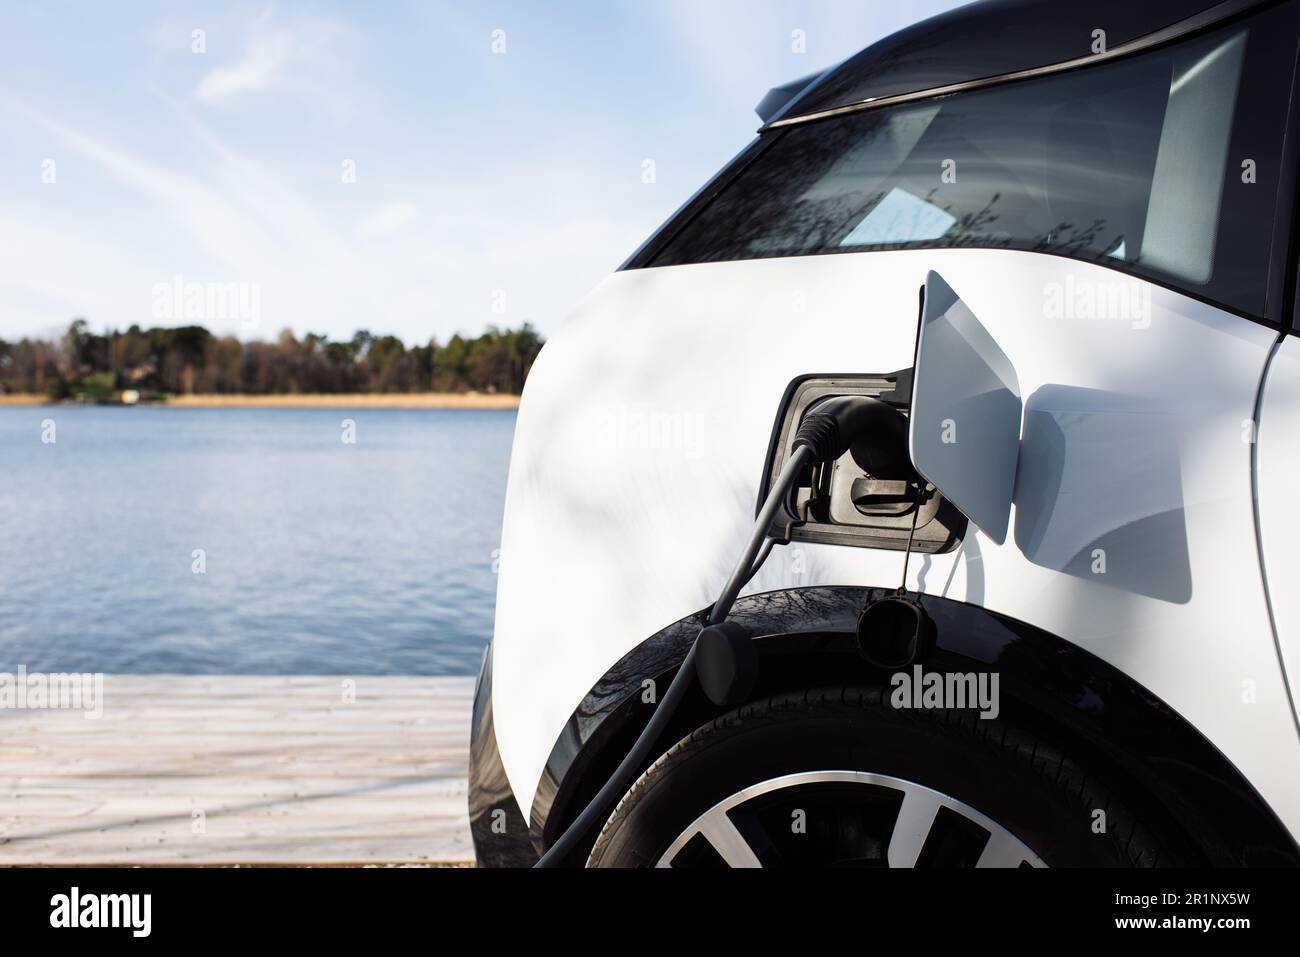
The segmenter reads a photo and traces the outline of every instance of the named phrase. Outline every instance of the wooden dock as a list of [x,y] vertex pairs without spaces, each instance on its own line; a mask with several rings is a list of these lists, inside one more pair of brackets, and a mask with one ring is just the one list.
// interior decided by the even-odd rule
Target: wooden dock
[[103,716],[90,720],[82,711],[0,709],[0,866],[19,864],[464,864],[473,860],[466,809],[468,739],[473,682],[470,678],[370,677],[108,676],[104,677]]

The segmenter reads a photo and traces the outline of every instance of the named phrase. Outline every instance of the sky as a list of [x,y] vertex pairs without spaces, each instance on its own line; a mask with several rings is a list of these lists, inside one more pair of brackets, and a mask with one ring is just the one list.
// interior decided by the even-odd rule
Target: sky
[[58,335],[78,316],[94,330],[194,323],[244,338],[274,338],[284,328],[345,338],[361,328],[416,344],[529,321],[545,333],[753,136],[759,122],[752,109],[770,87],[825,68],[901,27],[958,4],[949,0],[600,0],[481,2],[102,2],[7,3],[0,43],[0,338]]

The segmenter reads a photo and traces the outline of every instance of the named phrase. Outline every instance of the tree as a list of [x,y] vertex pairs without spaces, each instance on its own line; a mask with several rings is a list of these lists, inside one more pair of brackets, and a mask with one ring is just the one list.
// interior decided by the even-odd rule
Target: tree
[[23,339],[16,342],[0,341],[0,391],[42,392],[59,398],[70,393],[95,394],[127,387],[169,393],[198,391],[230,394],[388,392],[440,390],[519,392],[543,341],[528,323],[517,330],[488,329],[475,339],[456,334],[442,347],[434,340],[408,349],[400,338],[360,330],[347,340],[331,341],[325,334],[309,333],[300,341],[291,330],[283,330],[273,343],[259,340],[243,342],[232,336],[215,337],[202,326],[142,329],[134,324],[124,332],[94,333],[85,319],[76,319],[56,342]]

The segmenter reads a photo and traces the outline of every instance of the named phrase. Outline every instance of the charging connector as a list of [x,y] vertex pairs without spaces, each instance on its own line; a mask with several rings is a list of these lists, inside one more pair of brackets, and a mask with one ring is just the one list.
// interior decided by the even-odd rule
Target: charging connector
[[856,464],[867,474],[880,478],[910,473],[910,459],[907,446],[907,419],[897,408],[877,398],[861,395],[843,395],[825,399],[812,406],[802,420],[793,441],[793,448],[809,448],[817,462],[831,462],[850,452]]

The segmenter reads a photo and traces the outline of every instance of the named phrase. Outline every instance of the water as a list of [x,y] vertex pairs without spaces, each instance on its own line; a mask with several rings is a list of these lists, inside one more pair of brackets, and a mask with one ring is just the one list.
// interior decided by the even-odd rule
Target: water
[[[496,579],[493,566],[500,533],[507,467],[515,416],[512,411],[209,409],[0,407],[0,671],[94,671],[128,673],[299,674],[473,674],[491,633]],[[54,443],[42,443],[42,421],[54,420]],[[355,444],[344,443],[343,419],[355,421]]]

